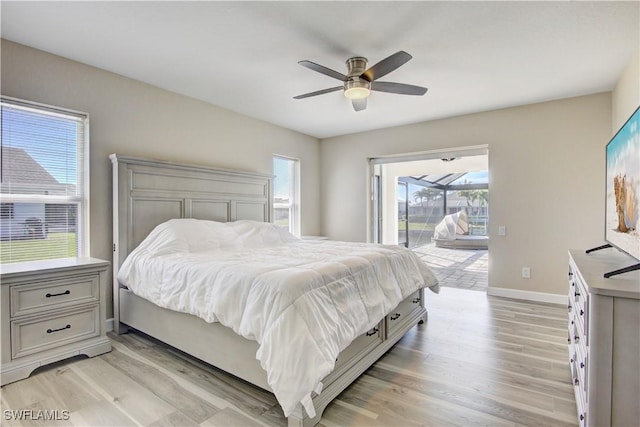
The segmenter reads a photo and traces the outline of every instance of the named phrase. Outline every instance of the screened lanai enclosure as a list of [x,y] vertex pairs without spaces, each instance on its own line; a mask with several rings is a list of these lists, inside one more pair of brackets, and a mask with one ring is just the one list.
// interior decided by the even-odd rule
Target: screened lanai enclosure
[[442,221],[445,216],[465,209],[467,215],[470,235],[484,236],[488,235],[489,208],[488,171],[398,177],[397,187],[398,223],[398,243],[410,248],[421,246],[431,243],[436,225]]

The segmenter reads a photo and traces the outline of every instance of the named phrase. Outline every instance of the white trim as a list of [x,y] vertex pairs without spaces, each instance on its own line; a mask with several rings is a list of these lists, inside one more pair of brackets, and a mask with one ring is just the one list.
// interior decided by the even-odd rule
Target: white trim
[[83,123],[84,137],[84,141],[82,165],[82,181],[83,195],[81,203],[82,205],[83,216],[81,224],[76,224],[78,231],[78,254],[82,254],[82,256],[90,256],[91,249],[90,240],[90,128],[90,118],[88,113],[85,113],[85,118]]
[[489,146],[486,144],[481,145],[460,147],[455,147],[417,152],[375,156],[368,159],[370,164],[370,165],[392,163],[398,163],[402,162],[438,159],[446,157],[464,157],[480,155],[487,155]]
[[531,301],[555,304],[562,305],[566,305],[567,301],[567,295],[555,294],[521,290],[505,288],[489,287],[487,290],[487,295],[494,296],[511,298]]
[[56,117],[69,118],[69,116],[73,116],[80,121],[84,121],[88,117],[88,113],[83,112],[62,107],[53,106],[48,104],[40,103],[19,98],[2,95],[0,97],[0,101],[10,104],[15,108],[41,113],[41,114],[45,113]]
[[106,332],[113,332],[114,330],[114,318],[109,318],[108,320],[107,318],[105,324]]

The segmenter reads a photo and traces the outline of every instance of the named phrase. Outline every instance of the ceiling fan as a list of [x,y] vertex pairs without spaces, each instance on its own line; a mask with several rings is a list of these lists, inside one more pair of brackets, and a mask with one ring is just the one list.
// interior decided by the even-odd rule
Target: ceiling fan
[[351,57],[346,62],[348,71],[346,75],[310,61],[306,60],[297,63],[312,70],[336,79],[343,81],[342,85],[295,96],[294,99],[301,99],[337,91],[344,90],[344,95],[351,100],[355,111],[363,111],[367,105],[367,98],[372,90],[390,93],[421,96],[427,92],[427,88],[408,84],[389,82],[381,82],[377,80],[398,68],[410,60],[413,56],[403,51],[398,51],[367,69],[367,59],[363,57]]

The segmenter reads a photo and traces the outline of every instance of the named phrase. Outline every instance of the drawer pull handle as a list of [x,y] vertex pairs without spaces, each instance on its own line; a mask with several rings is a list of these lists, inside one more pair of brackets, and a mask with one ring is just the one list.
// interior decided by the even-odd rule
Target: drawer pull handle
[[420,299],[419,297],[414,299],[413,298],[412,303],[416,304],[420,302],[421,301],[421,297]]
[[575,338],[574,336],[575,341],[579,341],[580,337],[576,335]]
[[585,366],[584,362],[581,362],[580,365],[581,368],[584,368]]
[[581,316],[584,315],[584,310],[580,310],[580,314]]
[[570,310],[573,308],[571,307],[573,306],[569,305],[566,307]]
[[366,333],[366,336],[372,336],[378,333],[378,328],[373,328],[372,330]]
[[66,290],[66,291],[59,293],[54,294],[48,293],[44,296],[47,298],[56,297],[54,296],[68,295],[70,294],[70,290]]
[[580,421],[583,421],[585,417],[584,416],[583,414],[580,414]]
[[576,298],[577,297],[581,295],[580,293],[576,291],[574,294]]
[[574,384],[577,385],[579,384],[579,380],[577,378],[574,380]]
[[393,315],[389,318],[392,320],[396,320],[402,315],[399,313],[395,313],[395,315]]
[[61,328],[55,329],[47,329],[47,331],[46,331],[48,334],[64,330],[72,328],[70,324],[65,325],[67,326]]

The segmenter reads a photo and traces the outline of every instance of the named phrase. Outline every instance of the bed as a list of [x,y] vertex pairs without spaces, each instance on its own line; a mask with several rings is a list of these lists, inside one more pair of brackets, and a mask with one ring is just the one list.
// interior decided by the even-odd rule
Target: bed
[[[275,394],[290,426],[311,426],[318,422],[326,405],[368,368],[410,329],[428,318],[424,303],[424,287],[437,291],[437,280],[424,266],[407,268],[414,259],[398,248],[325,241],[303,241],[278,232],[272,223],[271,176],[267,175],[120,156],[110,155],[113,164],[114,294],[114,331],[122,334],[131,328],[141,331],[208,363]],[[256,268],[265,277],[279,277],[294,292],[309,287],[309,293],[289,296],[280,316],[270,299],[281,301],[284,297],[271,298],[268,293],[255,298],[260,304],[248,303],[256,289],[270,289],[271,284],[244,292],[237,305],[245,311],[239,315],[226,304],[210,319],[205,310],[172,306],[168,299],[154,300],[155,291],[146,294],[129,281],[133,276],[145,284],[151,280],[133,267],[131,260],[139,256],[152,256],[134,265],[146,265],[152,260],[181,263],[167,265],[157,280],[192,285],[194,277],[217,277],[219,281],[204,288],[225,287],[236,276]],[[393,285],[371,285],[366,288],[382,289],[367,295],[362,284],[386,281],[374,278],[352,262],[361,258],[381,272],[394,265],[408,275]],[[341,312],[329,292],[346,289],[333,276],[338,265],[329,259],[329,253],[341,257],[340,267],[349,266],[349,282],[360,283]],[[183,232],[184,226],[193,237],[190,241],[198,245],[203,241],[216,242],[219,246],[166,255],[166,246],[173,251],[176,245],[164,237],[168,233]],[[249,257],[236,260],[237,269],[226,264],[215,274],[190,273],[168,281],[173,272],[194,268],[207,255],[206,268],[213,268],[209,257]],[[293,325],[314,323],[314,331],[292,333]],[[347,316],[355,307],[365,307],[364,315]],[[298,254],[289,261],[278,258],[283,251]],[[299,366],[288,373],[280,363]],[[316,351],[318,336],[328,343]],[[316,279],[297,283],[291,277]],[[231,232],[236,233],[230,238],[218,238]],[[180,295],[196,292],[182,289]],[[317,365],[319,370],[308,370],[311,365]],[[325,269],[311,270],[311,264]],[[253,330],[245,324],[259,324]],[[330,300],[328,304],[319,304],[322,299]],[[188,259],[192,262],[186,267],[182,263]],[[359,298],[368,304],[356,304]],[[184,243],[183,235],[175,242]],[[325,315],[334,311],[339,315]]]

